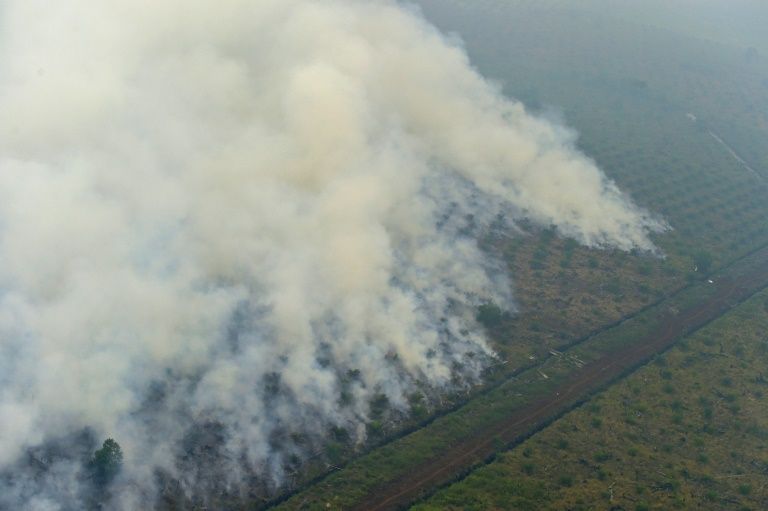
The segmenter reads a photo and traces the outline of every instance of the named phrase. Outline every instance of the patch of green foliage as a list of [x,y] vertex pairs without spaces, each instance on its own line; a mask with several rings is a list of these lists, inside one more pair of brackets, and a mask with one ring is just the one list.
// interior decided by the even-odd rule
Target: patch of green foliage
[[[598,508],[633,509],[761,509],[768,496],[765,479],[768,463],[766,445],[768,426],[768,400],[764,398],[766,347],[765,333],[768,329],[768,311],[763,307],[768,291],[764,291],[687,339],[684,347],[678,346],[662,356],[664,371],[659,371],[659,364],[648,364],[516,447],[471,474],[472,484],[461,481],[441,491],[413,509],[468,509],[494,498],[495,488],[488,489],[481,484],[487,471],[494,480],[503,474],[517,485],[542,487],[545,495],[537,504],[541,510],[579,509],[579,502],[590,502]],[[597,433],[590,425],[597,413],[605,425]],[[673,399],[664,389],[667,381],[675,382],[676,391]],[[711,338],[722,338],[724,350],[704,342]],[[733,412],[729,406],[736,400],[743,406]],[[536,470],[520,470],[521,466],[543,467]],[[726,393],[724,389],[735,389],[735,393]],[[700,414],[702,408],[711,412]]]
[[121,447],[114,439],[110,438],[103,442],[102,447],[95,452],[87,467],[91,473],[96,486],[102,488],[108,485],[118,474],[122,467],[123,459],[123,455]]

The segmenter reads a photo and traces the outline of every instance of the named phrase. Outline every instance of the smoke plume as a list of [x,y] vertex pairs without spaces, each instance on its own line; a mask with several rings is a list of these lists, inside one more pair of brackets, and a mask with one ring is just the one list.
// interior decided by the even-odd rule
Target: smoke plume
[[[5,0],[0,7],[0,472],[0,508],[76,509],[83,467],[75,455],[56,456],[52,446],[77,443],[78,435],[117,439],[125,452],[124,468],[112,492],[113,508],[137,509],[153,492],[160,470],[191,492],[204,473],[183,463],[185,442],[204,425],[215,425],[232,486],[247,475],[281,484],[288,458],[306,455],[290,434],[322,437],[330,426],[345,427],[356,440],[363,439],[373,396],[385,395],[393,409],[407,410],[407,395],[417,388],[441,389],[473,381],[494,355],[474,322],[474,306],[490,300],[510,306],[510,286],[498,263],[479,249],[474,236],[494,222],[526,218],[589,246],[654,250],[647,234],[664,226],[630,203],[590,160],[576,151],[570,131],[534,117],[475,72],[458,42],[445,39],[411,8],[386,0],[106,0]],[[31,455],[42,468],[18,471]]]

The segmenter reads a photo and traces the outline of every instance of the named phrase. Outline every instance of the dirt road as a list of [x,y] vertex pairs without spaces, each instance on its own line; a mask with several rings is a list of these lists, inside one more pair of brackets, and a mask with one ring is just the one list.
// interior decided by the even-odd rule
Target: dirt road
[[676,341],[721,316],[735,305],[742,302],[768,286],[768,247],[733,266],[711,283],[711,296],[682,311],[667,311],[662,317],[658,327],[651,333],[639,338],[628,347],[608,353],[576,370],[564,382],[542,398],[516,411],[504,420],[490,427],[480,430],[446,453],[412,469],[406,476],[383,485],[366,496],[354,509],[360,511],[379,511],[401,509],[459,476],[476,465],[485,461],[497,451],[499,443],[511,444],[530,434],[566,412],[589,395],[673,345]]

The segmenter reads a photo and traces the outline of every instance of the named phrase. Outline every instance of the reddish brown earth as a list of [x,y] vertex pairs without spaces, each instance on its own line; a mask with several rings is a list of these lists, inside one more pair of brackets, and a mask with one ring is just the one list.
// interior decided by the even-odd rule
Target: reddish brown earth
[[379,511],[401,509],[488,459],[498,450],[499,441],[509,445],[520,440],[569,410],[587,396],[672,346],[680,338],[702,327],[761,290],[768,286],[768,248],[764,248],[732,266],[712,284],[713,295],[689,308],[678,312],[668,311],[657,328],[628,347],[611,352],[573,372],[566,381],[542,398],[518,410],[502,422],[478,431],[446,453],[412,469],[406,476],[379,487],[362,500],[354,509],[361,511]]

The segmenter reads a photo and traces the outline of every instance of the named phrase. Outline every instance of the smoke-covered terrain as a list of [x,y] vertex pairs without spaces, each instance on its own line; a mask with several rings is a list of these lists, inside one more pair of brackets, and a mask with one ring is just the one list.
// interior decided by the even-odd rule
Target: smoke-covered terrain
[[[590,246],[654,250],[648,234],[665,226],[635,206],[575,146],[572,132],[530,115],[473,71],[459,43],[443,37],[413,10],[390,1],[304,0],[137,1],[133,0],[9,0],[0,5],[0,472],[0,509],[80,509],[90,486],[84,463],[103,438],[114,437],[124,450],[123,469],[110,487],[111,509],[145,509],[156,495],[160,473],[189,493],[236,487],[253,477],[278,488],[288,465],[302,459],[333,425],[363,441],[372,398],[384,395],[394,409],[407,410],[406,396],[416,388],[446,389],[474,382],[493,355],[474,319],[476,305],[490,301],[512,308],[510,283],[502,265],[478,248],[475,238],[492,225],[510,229],[522,217]],[[188,449],[196,434],[216,437],[216,482],[205,457]]]

